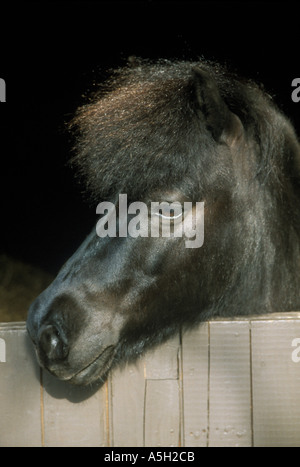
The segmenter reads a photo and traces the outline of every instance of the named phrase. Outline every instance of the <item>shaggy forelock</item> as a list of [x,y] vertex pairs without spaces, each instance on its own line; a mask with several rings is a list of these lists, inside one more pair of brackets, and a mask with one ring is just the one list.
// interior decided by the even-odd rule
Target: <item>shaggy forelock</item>
[[85,181],[88,191],[98,198],[110,198],[116,193],[125,192],[134,197],[142,196],[146,192],[162,187],[166,188],[183,179],[185,174],[191,176],[191,162],[194,146],[198,156],[201,145],[207,145],[206,138],[201,138],[201,134],[205,131],[195,113],[194,106],[194,89],[192,83],[192,64],[186,63],[179,67],[174,63],[165,61],[154,64],[144,63],[136,68],[126,67],[114,73],[112,79],[103,86],[91,102],[79,109],[71,125],[77,129],[76,156],[71,160]]
[[215,145],[211,134],[207,129],[197,110],[193,69],[198,66],[209,72],[217,83],[220,93],[230,110],[239,116],[249,137],[256,140],[261,150],[257,152],[257,173],[268,174],[272,172],[268,155],[275,152],[284,154],[283,144],[279,141],[281,132],[274,133],[273,129],[276,118],[280,126],[283,124],[270,98],[253,82],[238,78],[220,65],[203,60],[196,62],[176,62],[161,60],[155,63],[140,60],[136,66],[127,66],[112,72],[111,78],[99,87],[99,90],[88,103],[80,108],[69,126],[76,134],[75,155],[71,161],[92,199],[97,202],[103,199],[111,199],[121,192],[127,193],[130,198],[137,200],[142,199],[146,192],[150,196],[153,190],[170,189],[186,180],[195,187],[202,183],[212,167],[208,167],[216,157]]

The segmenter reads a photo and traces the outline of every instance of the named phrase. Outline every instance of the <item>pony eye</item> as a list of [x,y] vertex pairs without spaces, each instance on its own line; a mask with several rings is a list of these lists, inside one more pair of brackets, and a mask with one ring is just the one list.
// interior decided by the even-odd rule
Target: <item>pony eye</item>
[[180,202],[176,201],[171,202],[163,201],[158,202],[151,202],[151,210],[150,208],[151,217],[153,216],[159,219],[162,224],[176,224],[182,222],[184,215],[184,210],[183,206]]
[[177,220],[181,218],[182,216],[182,212],[178,213],[180,214],[175,214],[174,210],[172,211],[170,211],[167,215],[160,212],[155,212],[155,215],[159,216],[161,219],[172,220]]

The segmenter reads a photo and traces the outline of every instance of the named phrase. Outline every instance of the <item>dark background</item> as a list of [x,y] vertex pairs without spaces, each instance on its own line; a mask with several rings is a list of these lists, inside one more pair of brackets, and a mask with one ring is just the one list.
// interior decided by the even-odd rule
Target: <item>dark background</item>
[[1,235],[0,252],[41,267],[54,274],[81,242],[96,222],[95,206],[91,206],[86,202],[67,163],[73,142],[64,130],[64,124],[83,101],[83,93],[93,88],[93,83],[104,79],[108,68],[122,65],[131,54],[145,58],[165,58],[196,59],[200,56],[226,63],[241,74],[264,83],[267,90],[274,95],[279,106],[291,119],[300,134],[300,105],[291,101],[291,81],[300,76],[299,55],[300,38],[299,27],[300,11],[299,4],[286,2],[179,2],[112,1],[108,2],[30,2],[1,4],[0,57],[0,77],[6,80],[8,102],[0,104],[0,171]]

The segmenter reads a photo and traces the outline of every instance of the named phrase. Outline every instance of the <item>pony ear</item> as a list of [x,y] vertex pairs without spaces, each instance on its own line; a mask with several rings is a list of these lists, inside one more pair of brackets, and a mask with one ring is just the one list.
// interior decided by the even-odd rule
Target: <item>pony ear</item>
[[[212,76],[207,72],[197,67],[193,67],[193,74],[194,84],[198,108],[202,119],[204,118],[207,127],[216,141],[220,141],[221,137],[226,129],[226,134],[225,139],[227,140],[230,133],[230,128],[232,121],[236,116],[232,114],[220,94],[217,84]],[[234,126],[236,127],[236,121]]]

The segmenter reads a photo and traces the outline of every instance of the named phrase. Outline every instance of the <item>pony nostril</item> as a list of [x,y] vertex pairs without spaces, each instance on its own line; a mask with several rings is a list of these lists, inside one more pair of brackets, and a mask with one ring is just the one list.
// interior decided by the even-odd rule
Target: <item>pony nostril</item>
[[46,325],[41,328],[39,335],[39,343],[41,348],[46,355],[50,360],[60,360],[66,357],[68,353],[68,347],[66,343],[62,337],[57,327],[53,325]]

